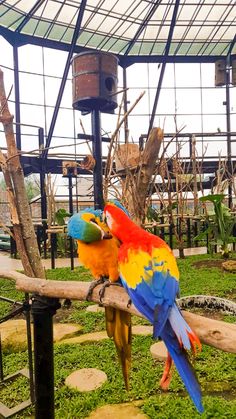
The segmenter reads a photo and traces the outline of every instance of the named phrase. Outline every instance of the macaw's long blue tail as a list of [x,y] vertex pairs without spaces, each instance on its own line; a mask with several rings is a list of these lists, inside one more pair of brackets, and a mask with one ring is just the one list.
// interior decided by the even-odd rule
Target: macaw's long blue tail
[[192,366],[189,361],[187,353],[183,346],[181,346],[170,324],[168,319],[165,325],[160,336],[164,342],[170,355],[173,360],[180,375],[191,398],[199,412],[201,413],[203,412],[202,399],[201,389],[194,371]]

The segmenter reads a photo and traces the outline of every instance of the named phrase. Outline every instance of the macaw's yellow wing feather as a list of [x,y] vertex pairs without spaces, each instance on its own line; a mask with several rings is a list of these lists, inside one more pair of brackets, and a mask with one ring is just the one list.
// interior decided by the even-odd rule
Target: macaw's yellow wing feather
[[129,374],[131,363],[131,334],[132,336],[131,327],[131,314],[127,312],[117,309],[110,307],[105,307],[106,325],[107,334],[111,338],[113,338],[122,368],[123,378],[124,378],[126,390],[129,390]]

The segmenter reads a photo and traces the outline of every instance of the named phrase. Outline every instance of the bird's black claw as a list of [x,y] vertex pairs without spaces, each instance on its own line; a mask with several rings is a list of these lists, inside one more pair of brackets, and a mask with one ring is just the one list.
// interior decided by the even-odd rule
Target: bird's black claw
[[[91,299],[93,291],[98,285],[102,284],[107,281],[107,278],[103,277],[100,278],[100,279],[92,281],[89,288],[88,292],[86,296],[86,300],[89,301],[91,301]],[[100,295],[100,292],[99,293]]]
[[118,286],[122,287],[122,285],[120,283],[116,282],[111,282],[108,280],[106,281],[102,287],[99,292],[100,300],[101,304],[104,297],[106,288],[110,286]]
[[130,308],[131,304],[132,306],[132,301],[133,300],[129,299],[127,304],[127,308]]

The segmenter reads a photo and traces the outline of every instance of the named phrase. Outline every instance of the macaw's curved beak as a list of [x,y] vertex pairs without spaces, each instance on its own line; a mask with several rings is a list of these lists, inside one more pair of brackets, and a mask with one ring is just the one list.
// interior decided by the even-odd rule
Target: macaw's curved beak
[[114,236],[112,236],[111,233],[107,232],[103,232],[102,239],[110,239]]

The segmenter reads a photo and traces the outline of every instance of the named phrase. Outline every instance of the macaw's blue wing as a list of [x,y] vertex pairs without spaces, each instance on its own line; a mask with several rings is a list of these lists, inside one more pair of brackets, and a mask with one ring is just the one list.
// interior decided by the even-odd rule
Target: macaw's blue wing
[[127,249],[127,256],[124,261],[120,261],[119,266],[120,274],[124,285],[127,289],[130,295],[132,300],[141,313],[154,325],[154,337],[160,336],[161,331],[165,325],[169,315],[172,306],[179,291],[179,284],[178,282],[179,274],[175,259],[169,248],[153,248],[150,253],[141,249]]
[[[185,349],[195,349],[195,343],[200,346],[200,342],[182,316],[175,302],[175,299],[179,292],[179,274],[175,259],[173,255],[168,247],[148,249],[149,251],[141,249],[123,248],[121,253],[127,257],[121,257],[119,266],[122,282],[135,306],[153,325],[153,334],[155,338],[160,337],[164,342],[189,393],[199,412],[203,411],[201,400],[201,390],[193,369],[189,361],[187,353]],[[168,376],[171,363],[168,362],[163,376]],[[167,383],[163,383],[164,389]]]

